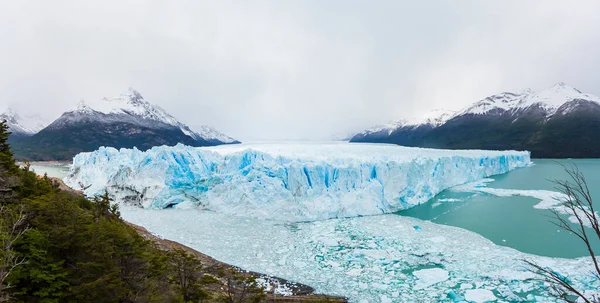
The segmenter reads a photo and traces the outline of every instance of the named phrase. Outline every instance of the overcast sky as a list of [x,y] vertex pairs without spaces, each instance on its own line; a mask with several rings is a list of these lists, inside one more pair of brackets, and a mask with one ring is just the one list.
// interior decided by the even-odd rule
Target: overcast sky
[[307,1],[195,1],[107,1],[0,1],[0,108],[11,106],[21,112],[38,113],[49,119],[57,118],[63,111],[75,107],[79,100],[97,100],[104,96],[116,96],[131,86],[142,93],[146,100],[159,105],[192,127],[207,124],[241,140],[321,139],[398,119],[419,115],[436,108],[459,109],[486,96],[503,91],[520,91],[525,88],[542,89],[563,81],[585,92],[600,95],[600,1],[533,1]]

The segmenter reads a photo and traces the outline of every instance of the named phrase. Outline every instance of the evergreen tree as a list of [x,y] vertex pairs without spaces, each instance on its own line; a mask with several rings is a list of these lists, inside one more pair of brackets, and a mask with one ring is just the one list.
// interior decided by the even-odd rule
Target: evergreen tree
[[8,174],[9,175],[15,174],[17,170],[17,166],[15,165],[14,156],[11,150],[8,142],[8,138],[11,133],[7,124],[6,120],[2,120],[0,123],[0,173]]
[[[262,288],[258,287],[255,281],[237,273],[229,272],[219,280],[205,273],[206,269],[196,256],[182,251],[168,252],[142,237],[136,229],[122,220],[117,206],[111,200],[107,193],[91,201],[79,194],[63,191],[50,178],[37,176],[26,163],[21,169],[15,163],[7,139],[10,134],[5,122],[0,122],[0,238],[3,249],[0,253],[0,301],[23,302],[202,302],[211,298],[218,300],[234,300],[226,302],[258,302],[264,297]],[[211,285],[211,292],[205,289]]]
[[177,286],[184,302],[201,302],[209,297],[207,293],[201,289],[203,282],[207,282],[206,279],[201,279],[202,263],[194,256],[181,249],[172,251],[171,256],[173,267],[175,274],[171,279],[173,283]]

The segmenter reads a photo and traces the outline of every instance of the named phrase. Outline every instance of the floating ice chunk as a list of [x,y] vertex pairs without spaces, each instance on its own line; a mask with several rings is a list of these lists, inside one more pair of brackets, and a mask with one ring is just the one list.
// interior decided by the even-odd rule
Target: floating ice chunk
[[450,198],[445,198],[443,199],[437,199],[438,202],[459,202],[463,201],[462,199]]
[[495,301],[497,300],[497,298],[493,293],[492,291],[485,289],[476,289],[472,290],[466,290],[465,295],[465,299],[468,301],[479,303]]
[[[573,212],[573,211],[562,205],[562,203],[570,198],[563,193],[554,191],[542,190],[528,190],[506,189],[492,188],[486,187],[488,183],[495,181],[492,179],[484,179],[452,188],[453,191],[466,192],[480,192],[500,197],[520,196],[527,197],[531,197],[540,200],[540,202],[533,206],[537,209],[545,209],[554,210],[562,214],[569,215],[569,221],[576,224],[579,223]],[[586,218],[581,210],[576,210],[579,217]],[[589,227],[591,227],[589,220],[584,219],[583,224]]]
[[[310,222],[295,223],[293,230],[288,224],[267,220],[248,218],[242,220],[238,217],[196,209],[186,210],[172,209],[156,211],[124,206],[121,211],[124,220],[143,226],[159,236],[180,242],[224,262],[249,270],[263,273],[302,283],[315,288],[316,292],[347,297],[350,302],[379,302],[382,294],[396,302],[439,302],[444,300],[452,289],[462,297],[465,293],[459,286],[466,283],[477,288],[496,289],[495,294],[499,301],[516,302],[514,295],[525,301],[528,296],[541,302],[551,301],[544,283],[536,279],[536,275],[528,270],[521,260],[530,260],[568,276],[576,288],[584,290],[598,290],[600,282],[588,273],[593,266],[591,258],[568,259],[548,258],[523,253],[507,247],[495,245],[489,240],[475,233],[462,229],[398,215],[373,216]],[[448,279],[423,289],[416,289],[415,285],[424,282],[417,276],[424,267],[436,266],[448,272]],[[324,246],[321,240],[327,237],[338,240],[337,246]],[[445,236],[446,241],[429,241],[441,235]],[[420,233],[413,230],[415,224],[424,227]],[[273,260],[288,260],[277,265]],[[264,253],[260,259],[256,257],[258,251]],[[357,276],[354,269],[362,269],[361,273]],[[393,297],[396,292],[401,292],[400,298]],[[376,248],[369,248],[369,243],[374,243]],[[332,267],[330,262],[335,262],[338,266]],[[504,284],[508,289],[499,289]]]
[[439,268],[431,268],[429,269],[425,269],[412,272],[414,276],[419,279],[415,285],[415,289],[423,289],[441,282],[448,280],[449,276],[448,272],[446,270]]
[[513,291],[511,291],[509,287],[505,285],[500,285],[496,290],[503,299],[503,300],[511,302],[519,302],[524,301],[516,295]]
[[324,238],[323,240],[322,238],[322,243],[326,246],[337,246],[338,244],[338,240],[333,238]]
[[[587,290],[583,292],[583,295],[587,298],[596,298],[600,297],[600,292],[596,290]],[[579,303],[585,303],[585,300],[581,297],[579,297],[576,302]]]
[[531,161],[529,152],[504,151],[440,150],[402,147],[391,145],[357,144],[261,144],[203,148],[196,148],[180,145],[173,147],[156,147],[144,152],[134,149],[101,148],[91,153],[81,153],[74,158],[70,174],[65,180],[69,186],[84,190],[87,195],[92,196],[108,192],[115,200],[147,208],[168,208],[190,200],[201,208],[223,213],[288,221],[309,221],[333,218],[362,216],[396,212],[426,202],[445,189],[529,165]]

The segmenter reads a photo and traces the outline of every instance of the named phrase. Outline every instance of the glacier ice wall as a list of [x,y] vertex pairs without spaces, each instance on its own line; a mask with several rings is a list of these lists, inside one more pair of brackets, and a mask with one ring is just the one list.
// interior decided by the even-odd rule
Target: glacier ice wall
[[101,148],[91,153],[81,153],[74,158],[70,174],[64,181],[71,187],[84,190],[89,197],[106,191],[121,203],[138,205],[147,208],[187,207],[196,206],[213,211],[238,215],[289,221],[304,221],[391,213],[426,202],[444,189],[508,171],[531,164],[529,152],[506,151],[442,150],[411,148],[389,145],[339,143],[335,144],[261,144],[196,148],[180,145],[173,147],[156,147],[145,152],[134,149]]

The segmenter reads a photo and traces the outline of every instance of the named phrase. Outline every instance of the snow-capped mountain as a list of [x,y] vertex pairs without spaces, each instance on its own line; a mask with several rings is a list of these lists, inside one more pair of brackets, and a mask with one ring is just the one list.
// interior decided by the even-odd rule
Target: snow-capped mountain
[[239,142],[209,126],[201,126],[197,132],[178,120],[161,108],[146,101],[139,92],[131,89],[115,98],[106,98],[93,102],[80,101],[77,107],[62,114],[58,119],[36,134],[18,143],[13,145],[16,155],[20,158],[36,160],[70,160],[76,153],[94,150],[102,146],[109,146],[117,148],[136,148],[144,150],[157,146],[166,145],[172,146],[180,143],[191,146],[208,146],[237,143]]
[[389,135],[395,130],[408,124],[408,120],[404,120],[392,121],[386,124],[378,125],[375,126],[364,131],[358,134],[366,135],[377,134],[381,133]]
[[506,92],[490,96],[473,104],[454,114],[443,112],[439,114],[432,114],[430,119],[418,119],[412,122],[399,123],[378,132],[368,130],[355,136],[350,142],[371,142],[394,143],[409,146],[447,148],[490,149],[515,149],[532,151],[534,157],[600,157],[600,137],[596,135],[600,130],[600,98],[583,92],[564,83],[558,83],[550,88],[539,91],[525,90],[518,93]]
[[185,126],[188,130],[183,132],[190,135],[193,139],[200,140],[213,141],[220,142],[226,144],[240,143],[239,141],[232,138],[220,132],[214,128],[210,126],[206,125],[201,125],[196,133]]
[[476,103],[459,112],[457,116],[469,114],[481,115],[490,114],[500,114],[507,111],[516,114],[521,111],[534,107],[538,107],[546,111],[547,116],[551,116],[557,112],[559,108],[568,103],[575,100],[583,100],[600,103],[600,98],[592,95],[583,93],[577,89],[561,82],[548,89],[536,92],[529,89],[517,94],[515,93],[506,92],[496,95],[491,96]]
[[37,115],[26,115],[22,116],[12,109],[8,108],[4,113],[0,114],[0,120],[6,120],[10,130],[14,135],[19,136],[31,136],[35,134],[48,125],[47,121],[41,117]]
[[424,115],[413,120],[409,120],[407,125],[416,126],[424,125],[428,125],[436,127],[442,125],[456,114],[456,112],[451,110],[441,109],[435,109],[428,112]]
[[422,127],[430,128],[440,126],[452,117],[455,113],[454,111],[441,109],[435,109],[422,116],[411,119],[404,119],[396,121],[393,121],[387,124],[375,126],[356,135],[354,137],[366,137],[371,136],[382,137],[389,136],[393,133],[401,129],[408,128],[412,129]]
[[177,128],[185,134],[198,141],[208,141],[222,144],[225,143],[235,143],[239,142],[209,126],[202,125],[199,132],[192,131],[190,127],[176,119],[159,106],[151,104],[145,100],[140,93],[131,88],[127,92],[122,94],[115,98],[104,98],[97,102],[87,103],[82,100],[75,109],[68,111],[60,118],[49,126],[51,128],[58,128],[75,123],[94,120],[105,123],[114,122],[124,122],[156,128],[173,127]]

